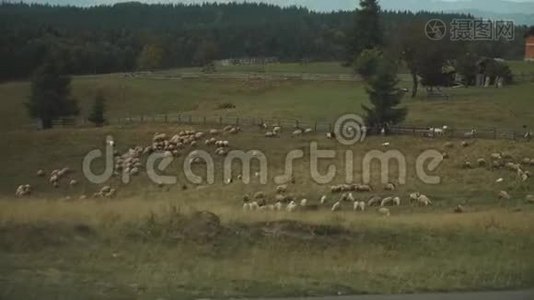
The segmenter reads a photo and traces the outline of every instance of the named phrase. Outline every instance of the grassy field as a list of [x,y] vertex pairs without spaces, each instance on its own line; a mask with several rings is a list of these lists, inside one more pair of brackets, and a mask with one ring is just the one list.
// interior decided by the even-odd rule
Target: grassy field
[[[361,105],[367,102],[364,84],[356,82],[267,81],[251,80],[166,80],[125,78],[118,76],[104,76],[95,78],[76,78],[73,83],[73,92],[80,103],[83,116],[87,116],[96,91],[102,89],[108,99],[107,112],[109,118],[169,113],[183,113],[201,116],[217,116],[277,119],[298,119],[308,121],[332,122],[340,115],[349,112],[361,112]],[[480,88],[454,89],[445,91],[451,96],[450,100],[437,99],[427,99],[424,90],[417,99],[405,98],[403,103],[410,109],[406,124],[417,126],[442,126],[446,124],[453,127],[466,128],[476,127],[483,128],[504,128],[519,129],[524,125],[534,126],[531,117],[534,113],[534,108],[530,103],[529,93],[534,87],[534,83],[522,83],[498,90],[491,88],[486,89]],[[2,130],[7,131],[31,124],[31,120],[27,117],[23,103],[27,100],[29,86],[24,82],[0,84],[0,93],[5,100],[0,103],[0,117],[2,121]],[[231,103],[237,107],[231,110],[219,109],[220,104]],[[403,83],[407,88],[409,83]]]
[[[104,147],[105,136],[113,135],[121,154],[134,145],[148,146],[155,131],[172,135],[184,129],[209,130],[177,124],[115,125],[102,128],[78,128],[35,131],[23,127],[30,123],[22,106],[28,94],[28,82],[13,82],[0,85],[0,116],[4,146],[0,148],[2,163],[0,170],[0,299],[183,299],[288,296],[514,289],[534,287],[534,236],[534,206],[525,202],[525,195],[534,194],[534,181],[519,182],[515,172],[485,167],[462,169],[463,162],[489,157],[492,152],[509,153],[515,161],[534,157],[531,144],[523,141],[473,140],[466,149],[455,139],[453,149],[444,149],[445,140],[410,137],[370,137],[364,142],[347,148],[320,135],[292,138],[287,128],[279,139],[263,138],[264,130],[245,126],[237,136],[226,136],[233,149],[260,150],[268,157],[269,184],[262,186],[259,182],[222,184],[222,158],[216,158],[216,184],[207,186],[190,184],[181,172],[186,150],[164,173],[178,176],[179,185],[160,188],[143,173],[126,186],[116,178],[107,183],[119,189],[116,199],[77,200],[80,195],[90,195],[102,187],[84,180],[80,164],[87,151]],[[102,90],[108,96],[108,117],[145,114],[182,112],[198,115],[246,116],[331,121],[341,114],[360,111],[360,105],[366,102],[364,86],[356,82],[341,82],[136,79],[110,76],[75,78],[72,90],[86,115],[96,90]],[[336,150],[336,159],[319,162],[319,169],[324,174],[331,163],[339,170],[332,184],[344,183],[345,151],[350,150],[355,154],[354,181],[361,182],[363,155],[387,142],[404,154],[407,162],[407,183],[393,193],[382,191],[379,165],[372,165],[372,184],[377,191],[356,195],[363,200],[373,195],[400,195],[405,203],[400,207],[393,207],[391,218],[381,217],[374,207],[361,214],[352,212],[348,203],[340,213],[331,213],[329,207],[339,196],[329,194],[329,185],[315,184],[310,175],[309,144],[317,140],[320,149]],[[534,112],[528,98],[534,85],[525,83],[498,90],[473,88],[451,90],[450,101],[429,101],[423,97],[404,100],[410,111],[406,124],[520,128],[524,123],[534,127],[531,116]],[[289,187],[289,192],[297,199],[307,198],[315,206],[323,194],[328,194],[330,203],[316,211],[267,213],[242,211],[242,195],[263,191],[272,203],[276,185],[271,180],[283,172],[285,154],[294,149],[303,149],[306,155],[293,165],[296,182]],[[442,177],[441,185],[426,185],[416,177],[415,162],[420,153],[429,149],[447,151],[450,156],[433,174]],[[34,174],[39,168],[48,171],[67,166],[75,171],[68,177],[81,182],[75,188],[64,183],[57,189]],[[407,195],[415,190],[427,194],[435,204],[429,208],[414,207],[407,203]],[[34,186],[33,196],[22,199],[13,197],[16,187],[26,183]],[[508,201],[498,200],[497,192],[507,190],[513,198]],[[219,110],[218,106],[227,101],[237,106],[235,110]],[[452,209],[461,203],[466,213],[456,215]],[[399,168],[393,164],[390,180],[395,181]],[[526,170],[534,173],[534,166],[523,165]],[[194,170],[203,175],[203,167],[195,166]],[[234,164],[234,177],[240,165]]]

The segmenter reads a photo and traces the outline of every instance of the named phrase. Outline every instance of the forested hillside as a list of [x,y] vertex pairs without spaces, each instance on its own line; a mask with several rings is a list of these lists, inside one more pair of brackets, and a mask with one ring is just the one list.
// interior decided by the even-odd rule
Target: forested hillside
[[[354,26],[354,14],[349,12],[318,13],[296,7],[284,8],[263,4],[209,4],[188,6],[182,5],[151,5],[132,2],[110,6],[100,6],[87,8],[2,3],[0,7],[0,79],[27,78],[46,56],[60,57],[66,71],[73,74],[87,74],[199,65],[214,59],[253,56],[276,56],[282,61],[315,60],[342,60],[346,58],[345,48]],[[384,12],[383,22],[386,38],[390,40],[402,33],[396,30],[400,23],[437,17],[448,20],[458,16],[426,13]],[[512,58],[521,58],[524,46],[521,35],[522,28],[518,28],[520,37],[512,46],[500,47],[497,42],[482,47],[488,54]]]

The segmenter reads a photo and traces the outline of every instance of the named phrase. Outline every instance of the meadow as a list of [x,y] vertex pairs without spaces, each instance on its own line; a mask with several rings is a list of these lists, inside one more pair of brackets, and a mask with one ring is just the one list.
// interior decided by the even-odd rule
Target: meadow
[[[224,184],[218,167],[215,185],[189,183],[180,171],[188,149],[163,173],[178,176],[179,185],[161,187],[150,181],[144,171],[125,186],[116,177],[107,183],[118,189],[117,198],[77,200],[82,195],[91,195],[102,187],[84,180],[81,170],[82,157],[90,150],[104,148],[106,136],[112,135],[121,154],[136,145],[150,145],[154,132],[164,132],[171,135],[183,130],[207,130],[213,128],[180,124],[156,124],[112,125],[101,128],[61,128],[45,131],[32,130],[23,106],[30,86],[26,81],[0,84],[2,133],[0,180],[0,299],[180,299],[408,293],[431,291],[461,291],[530,288],[534,286],[534,236],[534,206],[525,201],[526,196],[534,193],[532,179],[522,183],[513,171],[477,166],[476,161],[497,152],[507,153],[516,161],[534,157],[531,143],[523,141],[472,139],[468,147],[462,147],[459,140],[443,138],[403,137],[369,137],[365,142],[346,147],[318,133],[294,138],[289,127],[277,139],[264,138],[264,130],[246,125],[238,135],[225,137],[234,149],[262,151],[268,158],[269,183],[265,186],[257,182]],[[144,114],[175,113],[330,121],[347,112],[361,112],[360,105],[366,102],[364,86],[357,82],[334,82],[231,80],[163,80],[147,78],[130,78],[115,75],[75,77],[72,90],[86,116],[96,90],[105,91],[109,118]],[[467,88],[450,90],[451,100],[430,100],[423,96],[403,101],[410,111],[406,124],[433,126],[521,128],[522,124],[532,126],[532,107],[529,102],[534,83],[523,83],[500,89]],[[332,184],[344,183],[344,153],[349,150],[355,154],[354,182],[362,182],[362,156],[370,150],[386,150],[382,145],[387,142],[404,154],[408,165],[407,182],[394,192],[385,192],[380,181],[380,165],[372,166],[374,192],[355,195],[364,200],[373,195],[403,197],[403,206],[391,208],[391,218],[381,217],[375,207],[356,214],[347,203],[341,212],[332,213],[329,206],[340,197],[329,192],[329,186],[316,183],[310,175],[310,142],[317,142],[320,148],[334,150],[337,158],[320,162],[319,169],[323,173],[331,163],[339,170]],[[262,190],[273,202],[276,184],[271,179],[283,172],[286,153],[296,149],[304,150],[306,155],[294,165],[295,184],[289,184],[289,192],[297,199],[307,198],[311,205],[317,205],[321,195],[328,195],[329,203],[316,211],[282,212],[243,212],[242,197]],[[447,151],[449,157],[432,174],[442,177],[439,185],[425,185],[416,175],[415,162],[419,154],[428,149]],[[58,189],[34,174],[39,169],[49,171],[66,166],[74,170],[70,177],[80,181],[74,188],[63,182]],[[407,195],[416,191],[429,195],[434,205],[426,208],[409,205]],[[33,185],[34,193],[28,198],[14,198],[16,186],[27,183]],[[501,201],[496,195],[502,190],[508,191],[513,198]],[[400,168],[393,164],[390,180],[395,182]],[[236,109],[220,110],[219,104],[233,103]],[[452,212],[459,204],[465,208],[464,214]],[[462,168],[466,160],[473,163],[473,169]],[[233,164],[234,175],[239,174],[240,164]],[[219,168],[224,158],[217,157],[214,161]],[[283,66],[292,70],[301,67],[296,65]],[[252,172],[258,171],[258,165],[252,164]],[[213,151],[202,144],[198,149]],[[534,171],[534,167],[525,165],[525,170]],[[193,169],[203,175],[203,167]],[[444,147],[449,140],[453,148]]]

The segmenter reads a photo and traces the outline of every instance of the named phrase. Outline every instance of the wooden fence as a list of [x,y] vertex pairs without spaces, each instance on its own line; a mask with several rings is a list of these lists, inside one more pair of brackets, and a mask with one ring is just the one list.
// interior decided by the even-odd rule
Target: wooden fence
[[[317,133],[326,133],[334,131],[335,122],[321,121],[315,121],[291,119],[271,119],[248,117],[241,117],[195,115],[193,114],[156,114],[152,115],[143,115],[114,118],[108,119],[107,125],[165,124],[174,124],[220,128],[229,125],[239,126],[243,128],[260,128],[262,124],[273,125],[280,126],[284,128],[295,128],[310,129]],[[475,138],[502,140],[519,140],[530,141],[530,136],[527,135],[527,131],[523,129],[483,128],[449,128],[441,135],[433,133],[428,127],[414,126],[390,127],[390,135],[397,135],[427,137],[457,138],[460,139],[471,138],[469,133],[476,129]],[[70,119],[66,120],[61,120],[54,123],[55,127],[71,128],[76,127],[89,127],[94,126],[86,120],[77,120]],[[369,129],[367,135],[374,135],[379,134],[379,130]]]

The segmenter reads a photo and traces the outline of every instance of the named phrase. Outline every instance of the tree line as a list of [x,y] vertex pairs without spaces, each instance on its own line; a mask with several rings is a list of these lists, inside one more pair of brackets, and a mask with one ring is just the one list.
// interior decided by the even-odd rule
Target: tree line
[[[92,74],[168,68],[173,67],[202,66],[215,59],[243,57],[278,57],[280,61],[317,60],[350,60],[353,51],[361,46],[353,36],[355,13],[343,11],[327,13],[319,13],[296,7],[283,8],[266,4],[244,3],[188,5],[174,4],[144,4],[132,2],[113,5],[84,8],[17,3],[0,3],[0,80],[27,78],[48,58],[56,58],[64,72],[70,74]],[[398,12],[380,12],[380,18],[385,44],[393,48],[399,35],[404,35],[399,30],[416,21],[422,24],[416,31],[423,32],[425,21],[432,18],[447,20],[469,16],[449,14]],[[521,39],[511,43],[489,43],[479,46],[479,50],[492,57],[519,58],[523,55],[524,47]],[[527,29],[518,26],[518,36]]]

